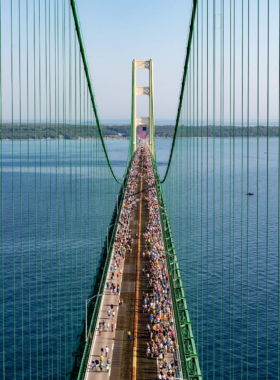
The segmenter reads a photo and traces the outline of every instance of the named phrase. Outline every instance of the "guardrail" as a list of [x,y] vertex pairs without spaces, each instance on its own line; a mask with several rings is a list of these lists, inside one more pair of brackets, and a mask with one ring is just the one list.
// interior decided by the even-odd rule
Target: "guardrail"
[[[97,273],[94,277],[95,280],[92,286],[92,291],[88,298],[91,298],[93,295],[102,294],[104,290],[106,282],[106,278],[109,266],[116,233],[119,219],[122,209],[125,191],[131,168],[134,157],[133,155],[128,167],[127,173],[120,190],[115,209],[113,214],[108,232],[108,251],[106,241],[104,244],[102,254],[97,269]],[[83,380],[85,376],[87,368],[88,359],[90,352],[92,341],[90,338],[85,343],[85,321],[82,321],[83,325],[82,332],[77,336],[79,340],[78,342],[76,351],[72,353],[73,357],[71,368],[71,371],[67,372],[66,376],[67,380]],[[88,335],[94,336],[96,323],[99,313],[100,306],[102,301],[102,297],[97,297],[89,303],[88,308],[87,318],[90,323],[88,330]]]
[[166,253],[166,261],[169,274],[169,280],[173,306],[174,320],[176,324],[177,336],[179,348],[180,358],[182,369],[182,374],[184,379],[201,380],[202,376],[201,372],[190,320],[189,314],[186,301],[178,262],[169,221],[166,209],[156,162],[152,156],[153,167],[158,201],[160,208],[160,215],[165,248]]

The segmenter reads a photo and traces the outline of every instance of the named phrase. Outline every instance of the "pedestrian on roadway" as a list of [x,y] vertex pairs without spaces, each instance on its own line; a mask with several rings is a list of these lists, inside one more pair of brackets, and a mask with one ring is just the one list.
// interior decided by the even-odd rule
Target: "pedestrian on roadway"
[[131,334],[130,329],[127,333],[128,340],[131,341]]
[[105,351],[106,357],[108,357],[109,349],[106,345]]
[[103,369],[103,364],[104,363],[100,362],[100,371],[104,370]]
[[107,315],[109,318],[111,313],[110,309],[108,309],[107,314]]
[[111,331],[113,332],[114,327],[114,323],[112,323],[111,326]]
[[116,317],[115,316],[115,311],[113,309],[112,314],[112,318]]
[[108,321],[107,326],[107,331],[109,331],[109,330],[110,325]]
[[111,306],[111,310],[113,310],[114,306],[113,304],[109,305]]

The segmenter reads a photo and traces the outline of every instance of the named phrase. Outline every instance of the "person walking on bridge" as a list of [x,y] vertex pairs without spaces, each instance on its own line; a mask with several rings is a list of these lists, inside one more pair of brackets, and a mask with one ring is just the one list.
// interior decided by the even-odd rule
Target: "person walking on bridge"
[[108,357],[109,349],[106,345],[105,352],[106,357]]

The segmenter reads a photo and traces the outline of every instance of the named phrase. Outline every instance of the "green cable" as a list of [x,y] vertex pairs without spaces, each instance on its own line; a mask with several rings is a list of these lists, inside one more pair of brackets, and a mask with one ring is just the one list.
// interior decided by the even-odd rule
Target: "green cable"
[[[247,380],[248,380],[249,376],[249,337],[248,333],[249,327],[249,198],[247,195],[247,200],[246,204],[247,204],[246,210],[247,214],[246,221],[246,227],[247,237],[246,241],[247,249],[247,263],[246,271],[247,269],[246,278],[247,282],[246,297],[246,369],[247,371],[246,376]],[[249,179],[249,168],[250,170],[249,161],[250,153],[249,138],[250,134],[249,133],[249,124],[250,102],[250,56],[249,52],[250,48],[250,3],[248,0],[248,10],[247,8],[248,16],[248,31],[247,29],[248,36],[247,45],[248,43],[247,68],[247,193],[249,193],[250,184]]]
[[[206,114],[207,124],[207,151],[206,178],[206,221],[207,219],[206,228],[206,247],[207,261],[206,292],[206,296],[209,301],[209,276],[208,278],[209,272],[209,0],[207,0],[207,21],[206,25],[207,35],[207,56],[206,61],[207,59],[206,68],[206,91],[207,97],[206,104],[206,108],[207,116]],[[208,376],[209,372],[209,335],[207,331],[206,344],[206,372],[207,380],[210,378]]]
[[[43,291],[43,263],[42,240],[42,218],[41,213],[43,208],[42,193],[42,141],[43,133],[41,130],[40,142],[39,147],[40,145],[40,159],[39,182],[39,213],[40,217],[39,222],[40,229],[39,233],[40,239],[39,255],[40,259],[40,272],[39,276],[40,280],[40,292],[42,297]],[[41,24],[42,26],[41,19],[41,0],[39,3],[38,14],[39,32],[38,30],[39,50],[39,125],[43,124],[42,123],[42,77],[41,60],[42,62],[41,53]],[[43,311],[43,307],[40,310],[40,331],[43,332],[44,330],[43,320],[44,316]],[[44,335],[45,334],[41,333],[41,344],[40,351],[42,356],[44,352]],[[42,368],[41,371],[42,373]]]
[[[194,30],[194,43],[192,53],[193,58],[192,60],[193,70],[192,81],[191,113],[192,117],[191,118],[191,133],[192,137],[191,142],[191,147],[192,157],[191,161],[192,165],[191,169],[192,187],[191,185],[192,212],[191,216],[192,224],[191,222],[192,230],[192,235],[195,236],[194,226],[195,216],[195,193],[194,189],[195,167],[195,146],[194,148],[195,141],[194,137],[195,111],[195,79],[196,73],[195,68],[195,59],[196,41],[195,36],[196,38],[195,27]],[[195,296],[194,286],[193,288],[192,286],[192,299],[193,299],[192,303],[194,304]],[[192,242],[191,248],[195,251],[195,249]],[[195,264],[190,266],[192,270],[195,266]],[[194,312],[196,312],[195,308],[195,304],[194,307]],[[193,261],[192,259],[192,264],[195,259],[195,257]],[[192,271],[192,277],[193,275],[193,271]]]
[[[70,208],[70,256],[71,256],[70,261],[70,311],[71,309],[70,318],[70,322],[71,330],[74,322],[73,319],[73,288],[74,284],[73,269],[73,211],[71,206]],[[69,44],[69,124],[71,125],[73,124],[72,111],[72,78],[73,74],[72,69],[72,35],[71,30],[72,22],[70,10],[68,10],[68,22]],[[73,164],[72,159],[73,154],[72,149],[72,142],[70,141],[69,151],[70,159],[70,174],[69,172],[70,180],[70,204],[73,205],[73,175],[72,168]],[[73,336],[73,332],[74,331],[70,331],[70,348],[74,348]]]
[[198,203],[199,195],[199,189],[198,185],[199,181],[199,137],[198,139],[199,133],[199,121],[198,123],[199,117],[199,66],[198,68],[199,62],[199,19],[200,15],[198,11],[197,15],[197,19],[196,28],[197,28],[196,35],[197,44],[196,45],[196,63],[197,67],[196,86],[196,184],[197,182],[196,189],[196,235],[196,278],[196,332],[198,341],[199,343],[201,332],[199,328],[199,308],[198,304],[199,296],[199,263],[198,265],[199,259],[199,201]]
[[[50,142],[49,143],[50,148],[50,152],[49,156],[52,157],[52,154],[55,154],[55,147],[51,140],[52,136],[52,105],[52,99],[51,95],[52,91],[52,65],[53,51],[51,48],[51,13],[50,0],[48,0],[47,7],[47,33],[47,37],[48,49],[47,53],[48,61],[48,113],[48,121]],[[50,269],[50,299],[49,303],[50,315],[50,357],[51,361],[50,372],[51,370],[50,378],[54,378],[54,357],[55,347],[53,339],[52,341],[53,331],[53,314],[52,312],[54,303],[53,302],[53,262],[52,257],[53,249],[53,245],[49,243],[50,262],[51,260]],[[49,178],[50,177],[49,181],[50,195],[51,199],[49,209],[50,220],[49,227],[50,231],[49,233],[50,239],[48,240],[52,241],[53,231],[53,223],[54,225],[53,216],[53,176],[52,166],[51,164],[52,160],[50,158],[49,162],[50,172]]]
[[203,211],[204,205],[203,198],[204,200],[203,193],[203,154],[204,148],[203,150],[204,142],[203,144],[204,139],[202,138],[203,134],[203,130],[204,122],[203,123],[204,116],[203,112],[204,108],[204,99],[203,95],[204,83],[204,56],[203,51],[204,47],[203,43],[204,31],[203,27],[204,23],[203,3],[201,1],[201,62],[201,120],[201,161],[201,165],[200,169],[201,173],[201,189],[200,196],[201,212],[200,217],[201,221],[200,226],[201,245],[200,243],[201,261],[201,306],[202,304],[201,311],[201,316],[202,324],[201,333],[202,331],[201,338],[200,342],[201,370],[203,374],[204,354],[204,298],[203,275],[203,244]]
[[[48,172],[49,167],[48,156],[49,156],[48,147],[48,84],[48,61],[47,57],[48,53],[47,44],[47,0],[44,0],[44,62],[44,83],[45,109],[44,116],[46,128],[45,151],[46,172],[46,176],[45,187],[46,194],[49,194],[49,170]],[[47,298],[46,303],[47,307],[46,314],[47,331],[46,338],[46,347],[47,373],[49,378],[50,362],[50,316],[49,312],[50,294],[50,285],[48,280],[47,287]],[[45,257],[48,263],[50,258],[49,255],[49,204],[51,201],[46,203],[45,207],[46,215],[46,233],[47,237],[46,252]],[[49,267],[47,271],[48,274]]]
[[[61,57],[62,79],[61,92],[62,122],[62,126],[63,134],[67,133],[66,132],[66,65],[66,58],[65,56],[66,52],[65,20],[65,0],[61,1]],[[68,315],[66,315],[67,289],[63,287],[62,283],[62,302],[61,306],[62,318],[62,335],[63,333],[62,342],[62,355],[63,363],[67,363],[67,340],[68,336],[67,331],[67,319]],[[62,233],[63,241],[61,249],[61,252],[63,256],[65,255],[66,241],[67,230],[66,226],[67,214],[66,210],[67,210],[66,200],[64,196],[62,203],[63,224]],[[66,142],[63,138],[62,145],[62,185],[63,193],[66,193],[67,186],[66,169],[66,159],[67,155],[66,148]],[[62,282],[67,276],[67,268],[66,259],[64,259],[62,268],[61,272],[62,278]],[[62,365],[62,372],[64,372],[64,365]]]
[[22,234],[23,216],[22,207],[23,209],[22,200],[22,125],[22,101],[21,97],[22,89],[21,66],[21,10],[20,1],[18,0],[18,44],[19,48],[18,65],[18,84],[19,106],[19,133],[20,137],[19,148],[19,156],[20,154],[19,163],[20,168],[19,177],[19,198],[20,204],[19,209],[20,231],[18,231],[20,238],[20,268],[21,300],[21,354],[22,360],[21,375],[24,379],[24,365],[25,361],[24,338],[24,316],[23,312],[24,306],[23,295],[24,295],[23,272],[23,239]]
[[178,130],[181,112],[184,96],[185,86],[189,60],[190,56],[192,40],[194,25],[196,13],[197,8],[198,0],[193,0],[192,14],[191,19],[189,30],[189,34],[188,39],[186,55],[183,73],[183,77],[182,82],[180,94],[179,101],[178,109],[176,118],[176,122],[174,130],[174,134],[172,142],[172,145],[168,162],[167,168],[163,178],[160,183],[162,183],[166,180],[171,162],[172,160],[173,151],[175,147],[177,131]]
[[232,291],[232,311],[233,309],[232,322],[233,332],[232,336],[233,340],[232,349],[232,377],[234,380],[235,374],[235,363],[234,359],[235,355],[235,302],[235,217],[236,213],[235,206],[235,186],[236,182],[235,163],[236,150],[235,141],[235,135],[236,119],[235,115],[236,101],[236,80],[235,82],[236,74],[236,2],[237,1],[233,0],[233,53],[233,96],[232,94],[233,112],[232,119],[233,123],[233,127],[232,152],[233,156],[232,161],[232,171],[233,169],[232,178],[233,182],[232,187],[233,194],[232,199],[233,199],[232,206],[232,229],[233,227],[232,236],[232,266],[233,270],[232,283],[233,284]]
[[244,258],[243,243],[243,234],[244,216],[243,218],[244,212],[244,198],[243,200],[244,192],[244,37],[243,39],[244,33],[244,0],[242,0],[241,23],[242,23],[241,30],[241,117],[242,139],[241,162],[241,194],[240,192],[241,200],[241,226],[240,230],[241,242],[241,333],[240,337],[241,337],[240,341],[241,345],[241,378],[243,378],[243,359],[244,349],[243,344],[244,328],[244,324],[243,320],[244,310],[243,306],[244,302],[244,278],[243,280],[244,273],[243,262]]
[[[26,0],[26,34],[27,46],[26,51],[27,49],[26,66],[26,81],[27,85],[26,92],[27,107],[26,105],[27,115],[27,136],[28,140],[27,145],[27,154],[28,170],[27,177],[28,175],[27,186],[28,191],[27,200],[27,206],[28,214],[27,216],[28,220],[27,225],[28,223],[28,272],[31,273],[31,260],[30,262],[31,254],[31,248],[30,225],[30,145],[29,141],[30,137],[29,124],[29,33],[28,29],[29,21],[28,12],[29,6],[29,2],[30,1]],[[29,277],[28,284],[28,325],[29,345],[28,349],[29,361],[29,376],[31,379],[32,367],[32,357],[31,352],[32,348],[31,329],[31,298],[30,281]]]
[[221,346],[220,353],[221,351],[220,360],[220,376],[222,380],[224,377],[224,4],[223,0],[221,0],[220,3],[222,17],[222,21],[220,37],[220,70],[221,74],[220,93],[220,129],[221,133],[220,142],[220,185],[220,194],[221,204],[220,219],[221,241],[220,267],[221,275],[221,294],[220,292],[221,300],[220,306],[221,308],[221,313],[220,334]]
[[[215,308],[216,302],[215,296],[216,288],[216,272],[215,274],[216,268],[216,249],[215,245],[216,241],[215,236],[215,229],[216,225],[215,220],[215,189],[216,191],[215,182],[216,179],[215,174],[215,164],[216,166],[215,158],[215,154],[216,146],[215,142],[216,138],[215,133],[215,122],[216,90],[215,92],[216,78],[215,72],[216,70],[216,36],[215,19],[216,15],[215,4],[215,0],[213,0],[213,95],[212,93],[213,101],[213,165],[213,182],[212,215],[212,229],[213,251],[213,267],[212,271],[213,291],[212,313],[213,317],[212,332],[213,359],[213,363],[215,363],[216,355],[216,333],[215,328],[216,316],[216,312]],[[213,374],[212,378],[215,380],[215,365],[213,365]]]
[[[78,57],[77,50],[77,41],[75,38],[75,46],[74,44],[75,52],[75,66],[74,70],[75,74],[75,111],[74,109],[75,115],[75,163],[76,161],[75,168],[75,230],[77,234],[78,228],[78,217],[77,219],[78,211],[78,196],[77,198],[78,193],[77,189],[78,177],[77,160],[78,154],[78,150],[77,143],[78,145],[77,134],[77,123],[78,113],[77,109],[78,99],[78,68],[77,61]],[[75,253],[75,283],[77,284],[78,262],[78,248],[76,244]],[[81,319],[80,318],[80,314],[78,310],[77,311],[77,320]]]
[[[60,34],[61,26],[60,7],[61,2],[57,1],[57,6],[56,10],[57,20],[56,24],[57,26],[56,30],[57,34],[56,50],[57,70],[56,76],[57,94],[57,122],[59,122],[58,131],[61,127],[61,123],[59,121],[61,116],[60,109],[62,108],[60,95],[61,91],[60,80],[60,75],[61,71],[60,64],[62,54],[61,51]],[[62,254],[61,256],[62,251],[59,242],[62,241],[63,235],[63,228],[60,222],[60,212],[59,201],[57,204],[57,218],[58,222],[57,235],[58,263],[58,280],[57,303],[57,310],[61,311],[62,300],[63,302],[62,287]],[[62,369],[63,358],[62,354],[63,344],[63,313],[58,313],[59,328],[58,339],[58,361],[57,368],[58,376],[61,377]],[[63,153],[63,145],[58,141],[57,164],[57,169],[60,174],[58,178],[57,183],[56,191],[60,195],[62,186],[61,174],[61,157]]]
[[112,174],[114,178],[118,183],[122,183],[123,179],[121,181],[117,179],[117,178],[112,167],[108,154],[102,131],[101,124],[100,126],[99,118],[95,101],[94,95],[90,78],[89,71],[86,58],[81,34],[81,30],[79,22],[78,17],[75,1],[76,0],[70,0],[71,7],[73,14],[73,18],[74,18],[78,41],[79,41],[81,57],[83,62],[83,66],[87,81],[88,89],[90,94],[93,110],[94,110],[95,118],[97,125],[102,145],[106,158],[108,164]]
[[[278,138],[278,253],[277,251],[278,256],[277,261],[278,265],[277,282],[277,293],[278,297],[277,304],[277,327],[278,325],[277,334],[277,371],[278,379],[280,376],[280,190],[279,192],[280,186],[280,139]],[[280,8],[279,6],[278,21],[278,38],[279,42],[278,59],[278,70],[280,67]],[[278,91],[278,136],[280,135],[280,85]]]
[[[230,197],[229,208],[229,269],[229,279],[228,283],[229,291],[229,349],[229,378],[233,378],[231,377],[233,367],[232,362],[232,354],[233,350],[232,347],[233,343],[232,334],[232,319],[231,315],[232,295],[232,291],[231,287],[232,283],[232,259],[233,255],[231,247],[232,247],[232,212],[233,214],[232,206],[232,202]],[[232,189],[234,182],[232,179],[232,113],[233,115],[232,108],[232,82],[230,79],[229,88],[229,168],[230,166],[229,175],[229,193],[232,194]],[[232,16],[232,0],[230,0],[230,4],[229,27],[229,78],[233,77],[232,76],[232,40],[233,30],[232,23],[233,25]]]
[[266,117],[267,141],[267,159],[266,168],[267,172],[266,185],[267,198],[266,203],[266,363],[265,367],[266,371],[266,380],[268,380],[268,368],[269,359],[268,326],[269,316],[268,309],[269,303],[268,284],[269,270],[268,266],[269,258],[269,229],[268,225],[269,219],[269,76],[270,54],[270,29],[269,25],[270,21],[270,0],[267,0],[267,76],[267,97],[266,101],[267,113]]
[[[80,56],[79,58],[79,87],[80,85],[79,92],[80,96],[79,97],[80,102],[79,105],[79,133],[81,137],[82,109],[81,97],[82,79],[82,64]],[[80,259],[79,263],[80,267],[80,274],[79,272],[80,280],[80,299],[82,299],[83,292],[82,281],[82,275],[83,277],[82,268],[82,248],[80,243],[79,250],[79,255]],[[82,190],[81,179],[82,179],[81,174],[82,169],[81,164],[81,154],[82,150],[81,143],[81,139],[79,142],[79,193],[82,194]],[[82,227],[81,223],[82,213],[82,200],[80,195],[79,206],[79,213],[80,217],[79,226],[79,236],[82,237]],[[82,311],[82,306],[81,309]]]
[[[1,169],[0,174],[0,186],[1,218],[1,225],[0,229],[1,233],[1,271],[2,277],[1,283],[2,295],[2,332],[3,330],[2,339],[2,368],[1,373],[2,371],[3,380],[7,379],[6,378],[6,372],[5,368],[6,366],[5,361],[6,359],[5,346],[5,289],[4,272],[5,274],[4,251],[4,230],[3,226],[4,216],[4,208],[3,185],[3,136],[2,121],[3,123],[2,105],[2,55],[0,57],[0,127],[1,125],[0,132],[1,141],[0,144],[0,154],[1,160],[0,165]],[[2,51],[2,1],[0,0],[0,51]]]
[[[85,116],[85,99],[86,95],[85,90],[85,80],[83,80],[83,116],[84,124],[86,119]],[[84,270],[83,277],[81,278],[85,279],[87,278],[86,273],[87,266],[86,259],[86,255],[84,255],[84,262],[82,266],[82,267]],[[83,293],[81,294],[86,294],[87,286],[85,280],[83,283]],[[80,220],[81,232],[81,237],[83,231],[86,232],[86,230],[83,230],[82,227],[82,220],[83,220],[82,216],[83,212],[81,212],[81,217],[80,215],[81,222]],[[81,145],[81,152],[83,152],[84,154],[84,159],[85,161],[85,140],[83,140],[83,145],[84,145],[83,150]],[[81,185],[81,187],[85,193],[86,188],[87,187]],[[81,168],[81,172],[80,174],[82,180],[82,166]],[[86,197],[86,194],[84,194],[84,198],[88,199],[88,197]],[[108,188],[110,188],[109,185],[108,183]],[[85,124],[83,126],[85,129]],[[82,142],[81,140],[81,144],[82,146]]]
[[257,244],[256,245],[256,296],[257,300],[256,309],[257,318],[256,323],[256,380],[260,379],[259,378],[259,123],[260,107],[259,109],[260,101],[260,89],[259,85],[260,69],[260,51],[259,47],[260,37],[260,1],[258,0],[257,17],[257,216],[256,235],[257,239],[256,240]]
[[[37,235],[38,221],[37,198],[37,146],[36,139],[37,141],[36,118],[36,109],[37,105],[36,96],[36,57],[36,32],[35,34],[36,26],[36,15],[35,0],[33,0],[33,74],[34,72],[33,81],[34,81],[33,86],[33,101],[34,107],[33,112],[34,122],[33,120],[34,130],[34,155],[35,159],[34,161],[35,169],[34,167],[35,175],[34,183],[35,193],[34,197],[35,201],[34,203],[35,213],[35,234],[34,238],[35,254],[35,301],[37,305],[38,297],[38,266],[37,243]],[[36,305],[35,311],[35,344],[36,354],[37,354],[35,359],[36,363],[35,368],[36,366],[36,379],[39,380],[39,356],[38,354],[39,350],[38,337],[39,333],[38,326],[38,308]]]
[[13,9],[12,0],[11,0],[10,5],[10,20],[11,24],[10,28],[11,36],[10,52],[11,58],[11,106],[12,130],[12,187],[12,219],[13,241],[12,253],[13,257],[13,353],[14,375],[14,379],[18,378],[17,377],[16,372],[16,312],[15,308],[16,302],[16,291],[15,280],[16,276],[15,269],[15,221],[14,198],[14,140],[14,93],[13,68],[14,64],[13,59]]

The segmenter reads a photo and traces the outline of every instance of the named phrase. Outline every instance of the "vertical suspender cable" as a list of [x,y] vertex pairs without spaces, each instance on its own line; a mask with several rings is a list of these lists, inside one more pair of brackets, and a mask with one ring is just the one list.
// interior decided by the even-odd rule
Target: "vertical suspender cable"
[[12,0],[10,2],[10,21],[11,41],[10,46],[11,68],[11,106],[12,140],[12,189],[11,187],[12,195],[12,223],[13,245],[12,249],[13,255],[13,355],[14,375],[14,379],[18,378],[17,377],[16,370],[16,312],[15,308],[16,302],[16,291],[15,280],[16,276],[15,265],[15,217],[14,202],[15,198],[14,191],[14,89],[13,70],[14,72],[13,65],[13,8],[13,4]]
[[260,94],[259,78],[260,74],[260,47],[259,49],[260,41],[260,0],[258,0],[257,7],[257,212],[256,239],[256,380],[260,379],[259,378],[259,116]]
[[[229,378],[231,378],[233,367],[232,361],[233,345],[232,332],[233,328],[232,323],[232,314],[231,310],[233,310],[232,305],[233,296],[232,293],[232,262],[233,258],[232,245],[232,215],[233,211],[232,206],[232,197],[230,197],[229,206],[229,269],[229,279],[228,283],[229,289],[229,341]],[[229,23],[229,96],[229,146],[229,168],[230,166],[229,175],[229,193],[232,194],[233,181],[232,180],[232,112],[232,74],[232,37],[233,31],[232,22],[232,1],[235,0],[230,0]]]
[[204,127],[204,99],[203,95],[204,87],[204,50],[203,52],[204,46],[203,42],[204,38],[204,27],[203,29],[204,21],[204,16],[203,9],[204,1],[200,2],[201,14],[201,64],[201,85],[200,89],[201,93],[201,112],[200,117],[201,123],[201,148],[201,163],[200,168],[201,176],[201,180],[200,203],[200,235],[201,241],[200,248],[201,262],[200,260],[201,269],[200,267],[201,285],[200,283],[201,289],[200,297],[201,301],[201,316],[202,326],[201,331],[200,350],[201,360],[200,364],[202,373],[203,373],[204,353],[204,289],[203,266],[204,258],[203,253],[204,249],[203,238],[204,240],[203,227],[203,211],[204,207],[203,196],[203,152],[204,140],[202,137],[204,137],[203,133]]
[[235,225],[236,221],[235,204],[235,197],[236,193],[235,189],[236,181],[236,159],[235,161],[236,153],[236,143],[235,139],[236,135],[236,117],[235,113],[236,107],[236,0],[233,0],[233,71],[232,75],[233,75],[232,85],[233,89],[232,102],[233,103],[232,110],[233,131],[232,134],[233,135],[232,144],[233,144],[232,151],[233,156],[232,161],[232,172],[233,170],[232,179],[233,184],[232,187],[233,194],[232,195],[232,240],[232,266],[233,270],[232,272],[233,276],[232,281],[233,286],[232,293],[232,308],[233,312],[232,314],[233,328],[233,332],[232,339],[233,337],[232,352],[232,366],[233,370],[232,375],[233,380],[235,376],[235,338],[234,340],[235,334],[235,251]]
[[278,232],[278,261],[277,266],[278,268],[277,279],[277,327],[278,325],[277,332],[277,378],[280,378],[280,137],[279,139],[280,133],[280,73],[280,16],[280,6],[278,3]]
[[[1,224],[0,228],[1,242],[1,272],[2,306],[1,304],[2,312],[2,367],[0,370],[2,373],[3,380],[6,380],[6,373],[5,369],[6,367],[5,362],[6,358],[5,349],[5,286],[4,275],[5,271],[4,254],[4,227],[3,229],[4,215],[3,182],[3,131],[2,124],[3,120],[2,109],[2,55],[0,55],[0,136],[1,140],[0,145],[0,180],[0,216]],[[2,0],[0,0],[0,51],[2,51]]]
[[31,309],[31,275],[30,277],[31,269],[31,248],[30,215],[30,141],[30,134],[29,127],[30,129],[29,120],[29,0],[26,0],[26,47],[26,97],[27,105],[26,103],[27,123],[27,167],[28,165],[27,172],[28,170],[27,177],[27,213],[28,235],[28,272],[29,276],[28,281],[28,338],[29,342],[28,349],[28,356],[29,376],[31,379],[32,373],[32,348]]
[[267,97],[266,101],[267,113],[266,118],[267,140],[267,156],[266,169],[267,171],[266,186],[267,197],[266,202],[266,364],[265,366],[266,380],[268,380],[269,347],[269,338],[268,329],[269,313],[268,309],[269,305],[268,282],[269,278],[269,218],[269,92],[270,88],[269,87],[269,76],[270,54],[270,40],[269,42],[270,34],[270,30],[269,26],[270,18],[270,0],[267,0],[267,76]]
[[221,299],[220,308],[221,308],[220,312],[221,316],[220,325],[220,332],[219,336],[221,348],[220,351],[220,376],[222,380],[224,377],[224,4],[223,0],[220,0],[221,16],[221,22],[220,45],[220,70],[221,74],[220,85],[220,134],[221,132],[220,141],[220,197],[221,201],[220,222],[221,239],[220,250],[220,258],[221,288],[220,295]]
[[[247,22],[248,22],[247,29],[247,81],[247,142],[247,194],[249,193],[250,189],[249,166],[250,148],[249,143],[250,131],[249,129],[250,125],[249,121],[250,113],[250,0],[248,0],[247,17],[248,17]],[[249,337],[248,333],[249,329],[249,198],[247,195],[246,209],[246,233],[247,231],[246,242],[247,259],[246,268],[246,376],[247,380],[248,380],[249,376]]]
[[23,209],[22,200],[22,180],[23,182],[22,173],[22,117],[22,102],[21,95],[22,89],[21,66],[21,9],[20,0],[18,0],[18,48],[18,88],[19,110],[19,135],[20,139],[19,144],[19,163],[20,167],[19,180],[19,203],[20,201],[19,210],[19,216],[20,226],[18,231],[20,238],[20,272],[21,302],[20,306],[21,318],[21,329],[20,327],[21,335],[21,355],[22,359],[21,366],[21,375],[23,379],[24,377],[25,354],[24,345],[24,296],[23,273],[23,238],[22,234],[23,216],[22,207]]
[[[216,179],[215,170],[215,156],[216,146],[215,142],[216,138],[215,133],[215,122],[216,90],[216,53],[216,3],[215,5],[216,0],[213,0],[213,80],[212,88],[213,114],[213,145],[212,176],[213,174],[212,183],[213,190],[212,201],[212,244],[213,250],[212,254],[213,256],[212,273],[213,291],[212,314],[213,318],[212,323],[212,341],[213,359],[213,363],[215,363],[216,345],[216,331],[215,327],[216,321],[216,313],[215,309],[216,303],[216,272],[216,239],[215,228],[216,230],[215,221],[216,216],[215,213],[216,198],[215,192],[216,188],[215,183]],[[213,373],[212,378],[215,380],[215,370],[217,366],[213,365]]]
[[33,68],[32,66],[33,72],[33,117],[34,139],[34,190],[34,205],[35,221],[34,234],[35,232],[34,241],[34,245],[35,253],[34,257],[35,263],[35,311],[34,315],[35,323],[35,348],[36,356],[35,360],[36,374],[36,380],[38,380],[39,376],[39,352],[38,337],[39,333],[38,324],[38,309],[37,305],[38,299],[38,266],[37,243],[38,216],[37,207],[37,140],[36,109],[37,105],[36,92],[37,92],[36,85],[37,84],[36,77],[36,21],[36,11],[35,0],[33,0]]
[[244,193],[244,0],[242,0],[241,5],[242,9],[241,10],[241,116],[242,140],[241,145],[242,143],[241,150],[241,189],[240,193],[241,201],[241,226],[240,230],[241,242],[241,332],[240,336],[241,366],[241,379],[243,378],[244,352],[243,342],[244,328],[243,316],[244,312],[243,304],[244,302],[244,287],[243,278],[244,274],[243,263],[243,237],[244,233],[243,232],[244,216],[243,212],[244,208],[244,197],[243,199]]

